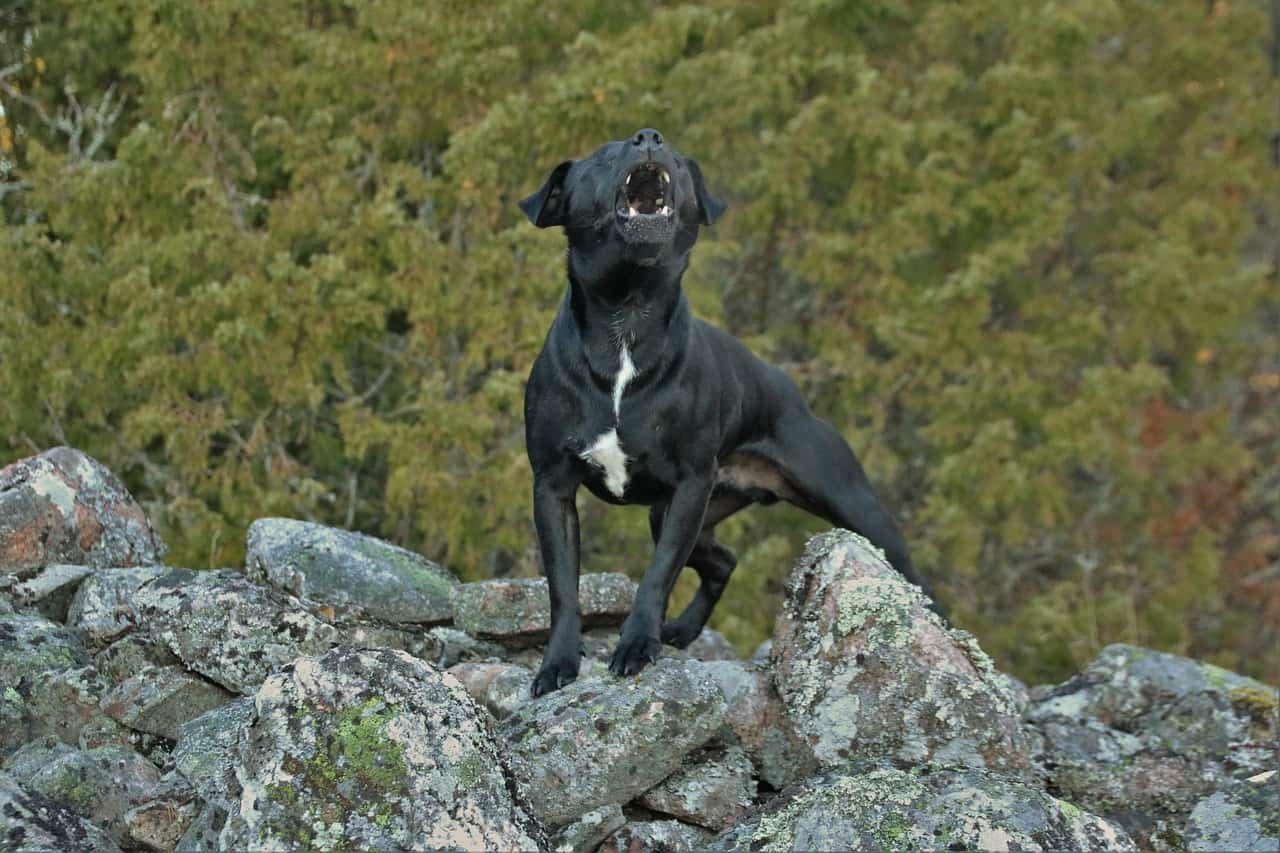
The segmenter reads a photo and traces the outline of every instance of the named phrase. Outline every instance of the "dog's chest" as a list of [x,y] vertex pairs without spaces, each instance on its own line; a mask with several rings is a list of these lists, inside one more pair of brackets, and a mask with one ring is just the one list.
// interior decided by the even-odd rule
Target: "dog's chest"
[[623,449],[618,431],[620,423],[622,403],[627,386],[635,377],[636,370],[628,349],[625,344],[620,348],[618,369],[614,379],[612,394],[612,423],[610,427],[591,440],[580,454],[581,458],[599,469],[603,475],[605,488],[619,500],[624,496],[629,478],[628,467],[630,461]]

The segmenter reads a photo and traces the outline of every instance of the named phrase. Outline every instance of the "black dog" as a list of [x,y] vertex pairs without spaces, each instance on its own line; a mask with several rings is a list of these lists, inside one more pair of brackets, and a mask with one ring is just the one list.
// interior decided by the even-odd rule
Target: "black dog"
[[[794,383],[780,370],[762,362],[731,335],[692,317],[680,284],[700,226],[712,224],[727,208],[707,190],[698,163],[676,152],[655,129],[643,129],[627,140],[608,143],[586,159],[558,164],[542,188],[519,204],[536,227],[564,226],[568,241],[568,290],[529,378],[525,400],[527,450],[534,477],[534,517],[551,603],[551,637],[532,692],[541,696],[575,679],[579,670],[581,619],[578,606],[579,534],[575,495],[580,484],[610,504],[648,504],[655,549],[609,667],[617,675],[635,674],[656,657],[662,642],[683,648],[700,634],[737,561],[713,536],[716,524],[750,504],[786,500],[834,524],[857,531],[882,548],[891,564],[912,582],[929,589],[914,570],[898,527],[876,498],[858,460],[837,431],[811,413]],[[676,620],[663,625],[669,592],[685,564],[699,572],[700,586],[693,601]]]

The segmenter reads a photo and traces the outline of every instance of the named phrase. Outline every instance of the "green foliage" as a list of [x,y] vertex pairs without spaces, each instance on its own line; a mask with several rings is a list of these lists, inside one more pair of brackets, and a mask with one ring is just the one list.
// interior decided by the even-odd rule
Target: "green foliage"
[[[1265,62],[1263,3],[1073,2],[727,2],[626,7],[604,2],[391,3],[122,0],[92,5],[52,0],[1,19],[0,66],[19,69],[0,81],[14,167],[0,185],[6,229],[0,236],[0,454],[7,460],[64,441],[103,459],[145,501],[179,564],[238,564],[251,520],[276,513],[357,528],[421,550],[466,577],[537,573],[521,417],[522,384],[564,287],[561,239],[529,227],[513,206],[557,161],[649,125],[697,159],[732,211],[699,244],[685,284],[695,309],[789,370],[859,452],[956,615],[1002,663],[1027,679],[1058,678],[1115,639],[1200,655],[1252,674],[1280,679],[1280,580],[1233,574],[1241,524],[1280,510],[1244,495],[1278,437],[1244,430],[1249,413],[1276,402],[1275,387],[1249,377],[1276,375],[1276,279],[1253,246],[1278,186],[1266,149],[1279,93]],[[745,649],[769,634],[781,579],[816,521],[794,510],[745,512],[722,527],[741,562],[715,622]],[[645,514],[582,500],[586,569],[640,572],[649,553]],[[107,90],[125,98],[123,112],[98,109]]]

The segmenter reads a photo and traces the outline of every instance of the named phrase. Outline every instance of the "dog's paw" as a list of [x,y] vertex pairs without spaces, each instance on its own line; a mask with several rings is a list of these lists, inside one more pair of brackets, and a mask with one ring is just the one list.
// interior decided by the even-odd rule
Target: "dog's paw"
[[662,643],[679,649],[683,649],[689,646],[701,632],[701,627],[682,622],[679,618],[663,625],[661,632],[661,639]]
[[637,674],[648,664],[656,661],[661,648],[661,643],[658,638],[644,635],[630,637],[624,634],[611,660],[610,671],[616,675],[625,676]]
[[544,661],[531,686],[531,695],[536,698],[559,689],[575,680],[579,672],[579,661],[577,657]]

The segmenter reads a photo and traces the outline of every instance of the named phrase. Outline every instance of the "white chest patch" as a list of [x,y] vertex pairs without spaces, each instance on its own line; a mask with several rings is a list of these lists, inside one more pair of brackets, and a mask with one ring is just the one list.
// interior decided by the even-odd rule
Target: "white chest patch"
[[623,345],[620,352],[620,367],[615,377],[612,398],[616,426],[597,437],[594,443],[580,454],[581,458],[604,470],[606,488],[619,499],[623,496],[628,479],[626,467],[628,459],[621,447],[616,425],[619,417],[622,398],[626,387],[637,374],[627,347]]

